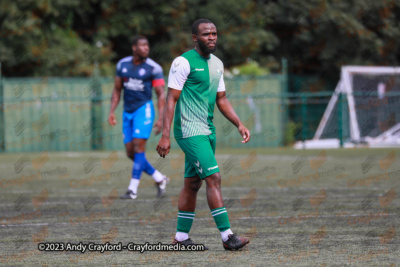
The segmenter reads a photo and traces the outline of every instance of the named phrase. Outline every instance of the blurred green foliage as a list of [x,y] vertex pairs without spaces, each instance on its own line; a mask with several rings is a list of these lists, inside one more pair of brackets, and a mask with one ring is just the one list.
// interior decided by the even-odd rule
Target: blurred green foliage
[[270,74],[270,73],[269,69],[262,67],[257,62],[253,61],[250,61],[246,63],[237,67],[232,68],[232,69],[231,73],[234,75],[255,76],[262,76]]
[[395,44],[400,36],[400,0],[373,1],[369,0],[351,0],[347,1],[333,0],[232,0],[218,1],[204,0],[200,1],[190,0],[163,1],[159,0],[90,0],[86,1],[70,0],[20,0],[10,1],[0,0],[0,59],[4,76],[90,76],[93,70],[93,63],[98,61],[102,75],[113,75],[116,62],[121,58],[131,54],[131,39],[138,34],[147,35],[151,45],[151,57],[164,66],[166,73],[173,58],[193,47],[191,32],[191,25],[194,20],[204,17],[215,21],[219,35],[219,43],[216,55],[222,59],[226,67],[230,68],[245,63],[247,58],[255,60],[263,67],[275,72],[280,70],[280,59],[285,56],[288,60],[290,72],[302,74],[316,74],[328,77],[337,76],[342,65],[399,65],[399,47]]
[[297,139],[296,140],[296,135],[297,135],[300,130],[301,132],[302,127],[301,123],[296,123],[290,120],[286,123],[286,126],[284,134],[284,139],[283,141],[285,145],[293,145]]

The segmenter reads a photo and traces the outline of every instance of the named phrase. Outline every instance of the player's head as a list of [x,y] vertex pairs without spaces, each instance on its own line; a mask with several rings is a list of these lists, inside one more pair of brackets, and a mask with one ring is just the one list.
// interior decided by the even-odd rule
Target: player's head
[[139,35],[133,39],[132,44],[133,55],[138,57],[142,59],[146,59],[149,55],[150,49],[148,41],[146,37],[144,36]]
[[195,21],[192,25],[192,35],[193,41],[197,43],[198,44],[198,48],[203,52],[207,54],[215,52],[216,48],[217,40],[217,30],[215,24],[211,21],[207,19],[200,19]]

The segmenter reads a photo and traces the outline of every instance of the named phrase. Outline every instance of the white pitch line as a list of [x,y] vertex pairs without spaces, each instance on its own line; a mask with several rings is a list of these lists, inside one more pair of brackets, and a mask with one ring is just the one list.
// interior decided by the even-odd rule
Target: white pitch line
[[33,223],[29,224],[25,224],[9,225],[2,225],[0,226],[5,228],[9,226],[35,226],[46,225],[46,226],[50,224],[48,223]]
[[[1,225],[1,227],[6,227],[10,226],[14,227],[23,226],[29,226],[50,225],[71,225],[70,223],[60,222],[56,222],[54,223],[32,223],[28,224],[6,225]],[[93,221],[92,223],[98,224],[117,223],[136,223],[140,221],[138,220],[115,220],[111,221]],[[239,220],[251,220],[258,219],[256,220],[278,219],[284,217],[288,217],[286,216],[275,216],[273,217],[248,217],[236,218]],[[310,217],[310,219],[313,218],[329,218],[338,217],[335,215],[321,215],[317,217]],[[347,217],[366,216],[366,214],[354,214],[350,215],[345,215],[339,217],[345,218]],[[202,221],[211,219],[211,216],[210,218],[196,218],[194,219]],[[87,225],[83,223],[82,224],[78,223],[80,224],[74,224],[73,226],[83,225]],[[388,214],[388,216],[397,216],[397,214]],[[149,219],[154,220],[157,218],[150,217]],[[141,218],[139,219],[147,220],[147,218]],[[144,223],[147,224],[155,224],[153,223]],[[172,220],[174,219],[170,219],[168,220]],[[305,221],[307,220],[306,218]]]
[[[84,205],[86,204],[82,201],[69,201],[67,202],[45,202],[41,205],[43,206],[54,205],[61,205],[76,204],[80,204]],[[136,200],[129,203],[129,202],[124,203],[126,204],[133,204],[140,203],[153,202],[156,200],[147,199],[143,199],[141,200]],[[0,203],[0,207],[3,206],[7,207],[14,206],[15,206],[15,204],[7,203]],[[30,202],[25,203],[26,206],[32,206],[34,205]],[[97,202],[93,204],[101,204],[101,202]],[[168,202],[167,200],[166,202]],[[122,204],[121,202],[120,204]],[[38,209],[40,209],[39,207]]]

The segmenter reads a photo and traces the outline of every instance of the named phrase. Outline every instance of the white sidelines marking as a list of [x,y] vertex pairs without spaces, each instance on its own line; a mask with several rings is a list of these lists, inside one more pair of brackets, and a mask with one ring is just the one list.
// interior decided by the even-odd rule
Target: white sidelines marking
[[[69,223],[61,222],[59,223],[32,223],[28,224],[6,225],[1,225],[1,227],[15,226],[19,227],[20,226],[30,226],[51,225],[72,225]],[[112,221],[94,221],[91,223],[100,224],[105,224],[110,223],[115,224],[115,222],[122,223],[137,223],[140,221],[138,220],[116,220]],[[257,219],[257,220],[278,219],[284,217],[282,216],[276,216],[272,217],[248,217],[236,218],[239,220],[252,220]],[[348,217],[365,216],[365,214],[355,214],[351,215],[345,215],[339,217],[345,218]],[[330,218],[337,217],[339,216],[333,215],[319,215],[321,216],[315,218]],[[210,220],[211,216],[210,218],[196,218],[196,220],[204,221],[205,220]],[[397,216],[397,214],[388,214],[388,216]],[[85,225],[84,223],[80,223],[76,225]],[[148,224],[155,224],[153,223],[145,223]],[[174,219],[169,219],[172,220]]]

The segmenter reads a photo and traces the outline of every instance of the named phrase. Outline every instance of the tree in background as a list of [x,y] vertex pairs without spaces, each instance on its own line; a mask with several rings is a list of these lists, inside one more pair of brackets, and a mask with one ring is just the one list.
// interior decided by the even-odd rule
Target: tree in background
[[291,73],[314,74],[330,78],[337,78],[341,65],[399,65],[399,50],[396,44],[400,31],[398,26],[400,1],[396,0],[373,1],[367,0],[352,0],[348,1],[330,0],[294,0],[256,1],[240,0],[210,1],[180,0],[167,2],[159,0],[92,0],[88,1],[68,0],[26,0],[2,2],[0,8],[0,57],[3,75],[8,76],[87,76],[92,74],[94,62],[99,63],[101,75],[113,75],[115,63],[121,58],[131,54],[131,39],[138,34],[147,35],[151,45],[151,57],[162,64],[167,71],[173,58],[193,47],[191,39],[191,23],[202,16],[214,20],[219,32],[219,45],[216,53],[224,62],[227,68],[246,63],[249,58],[274,72],[280,71],[280,61],[282,57],[288,58]]
[[346,65],[399,65],[399,50],[394,44],[394,40],[399,37],[400,32],[398,24],[400,2],[393,0],[376,1],[362,0],[340,1],[311,0],[307,1],[295,0],[287,1],[281,0],[267,3],[269,13],[273,18],[273,23],[269,24],[267,28],[272,30],[279,39],[281,44],[273,51],[276,57],[284,56],[288,58],[291,65],[291,71],[297,73],[322,75],[328,77],[338,77],[341,66]]

